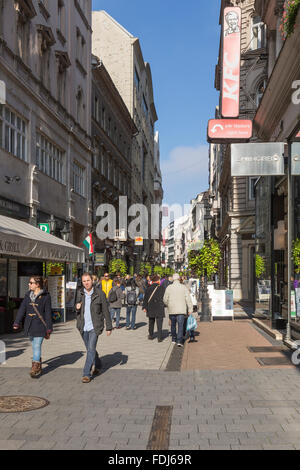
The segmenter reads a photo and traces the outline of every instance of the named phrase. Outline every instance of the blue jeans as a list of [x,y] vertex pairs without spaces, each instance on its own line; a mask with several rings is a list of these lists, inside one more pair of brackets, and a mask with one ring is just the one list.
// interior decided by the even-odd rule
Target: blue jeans
[[[127,306],[126,324],[127,329],[128,328],[131,327],[132,330],[135,326],[136,317],[137,307],[136,305],[134,306]],[[132,313],[131,322],[130,321],[130,316]]]
[[119,308],[111,308],[110,311],[111,319],[112,321],[114,317],[116,314],[116,328],[118,328],[120,323],[120,317],[121,309]]
[[33,361],[36,362],[40,362],[41,360],[41,349],[44,338],[45,337],[29,337],[30,340],[32,345],[33,355]]
[[94,330],[92,330],[88,332],[84,331],[82,336],[87,350],[87,356],[86,361],[83,372],[83,377],[91,377],[91,370],[93,365],[95,365],[96,370],[101,368],[101,362],[97,351],[96,350],[97,343],[98,339],[98,336],[96,335]]
[[[185,315],[183,314],[181,315],[171,315],[169,316],[171,321],[171,327],[172,341],[182,344],[184,343],[183,335],[184,331],[184,325]],[[178,334],[176,331],[176,327],[178,323]]]

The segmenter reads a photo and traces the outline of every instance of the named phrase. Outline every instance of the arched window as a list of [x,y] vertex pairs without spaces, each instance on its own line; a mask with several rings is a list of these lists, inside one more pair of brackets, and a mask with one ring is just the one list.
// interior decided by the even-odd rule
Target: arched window
[[260,81],[256,89],[255,98],[256,106],[259,107],[260,103],[264,93],[265,89],[266,89],[267,81],[266,79],[262,79],[264,80]]

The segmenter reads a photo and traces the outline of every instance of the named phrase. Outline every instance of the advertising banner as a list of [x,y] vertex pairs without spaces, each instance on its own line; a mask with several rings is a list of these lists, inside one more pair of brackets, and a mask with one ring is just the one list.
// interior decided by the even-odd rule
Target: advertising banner
[[227,140],[234,141],[244,141],[248,140],[252,137],[253,131],[253,125],[251,120],[229,119],[213,119],[209,121],[208,128],[208,141],[214,143],[214,142],[219,143],[226,142]]
[[241,41],[241,7],[228,7],[224,9],[223,30],[223,52],[222,75],[222,100],[221,113],[224,118],[234,118],[239,116],[240,94],[240,75]]

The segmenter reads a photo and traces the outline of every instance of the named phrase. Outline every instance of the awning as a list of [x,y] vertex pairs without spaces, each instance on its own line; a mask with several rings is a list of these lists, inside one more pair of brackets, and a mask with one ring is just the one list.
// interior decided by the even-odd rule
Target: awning
[[62,240],[56,237],[46,233],[35,227],[27,223],[0,215],[0,254],[11,256],[28,258],[45,261],[85,263],[85,254],[84,250]]

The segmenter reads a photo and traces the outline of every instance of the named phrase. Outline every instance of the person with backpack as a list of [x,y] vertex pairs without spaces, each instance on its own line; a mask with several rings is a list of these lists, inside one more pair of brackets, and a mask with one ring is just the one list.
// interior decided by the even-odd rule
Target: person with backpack
[[44,287],[44,279],[40,276],[31,276],[29,283],[29,292],[27,292],[18,312],[13,328],[15,330],[19,329],[25,316],[24,331],[29,338],[32,345],[33,355],[32,367],[30,373],[31,378],[39,378],[42,373],[42,361],[41,354],[42,344],[44,339],[49,339],[53,329],[52,324],[52,320],[51,299],[50,295]]
[[122,305],[122,301],[125,296],[121,288],[121,281],[115,278],[113,286],[108,295],[109,307],[112,322],[116,314],[116,329],[120,329],[120,316]]
[[136,316],[137,308],[139,301],[138,299],[139,289],[136,284],[134,280],[133,279],[128,281],[127,282],[125,292],[127,304],[126,327],[127,330],[131,330],[129,329],[135,330],[136,328]]
[[149,319],[149,334],[148,339],[153,340],[155,320],[156,320],[158,335],[158,342],[163,342],[163,331],[162,333],[163,320],[165,316],[165,308],[163,300],[165,290],[160,284],[160,277],[155,274],[152,278],[152,285],[147,288],[145,294],[143,305],[143,309]]

